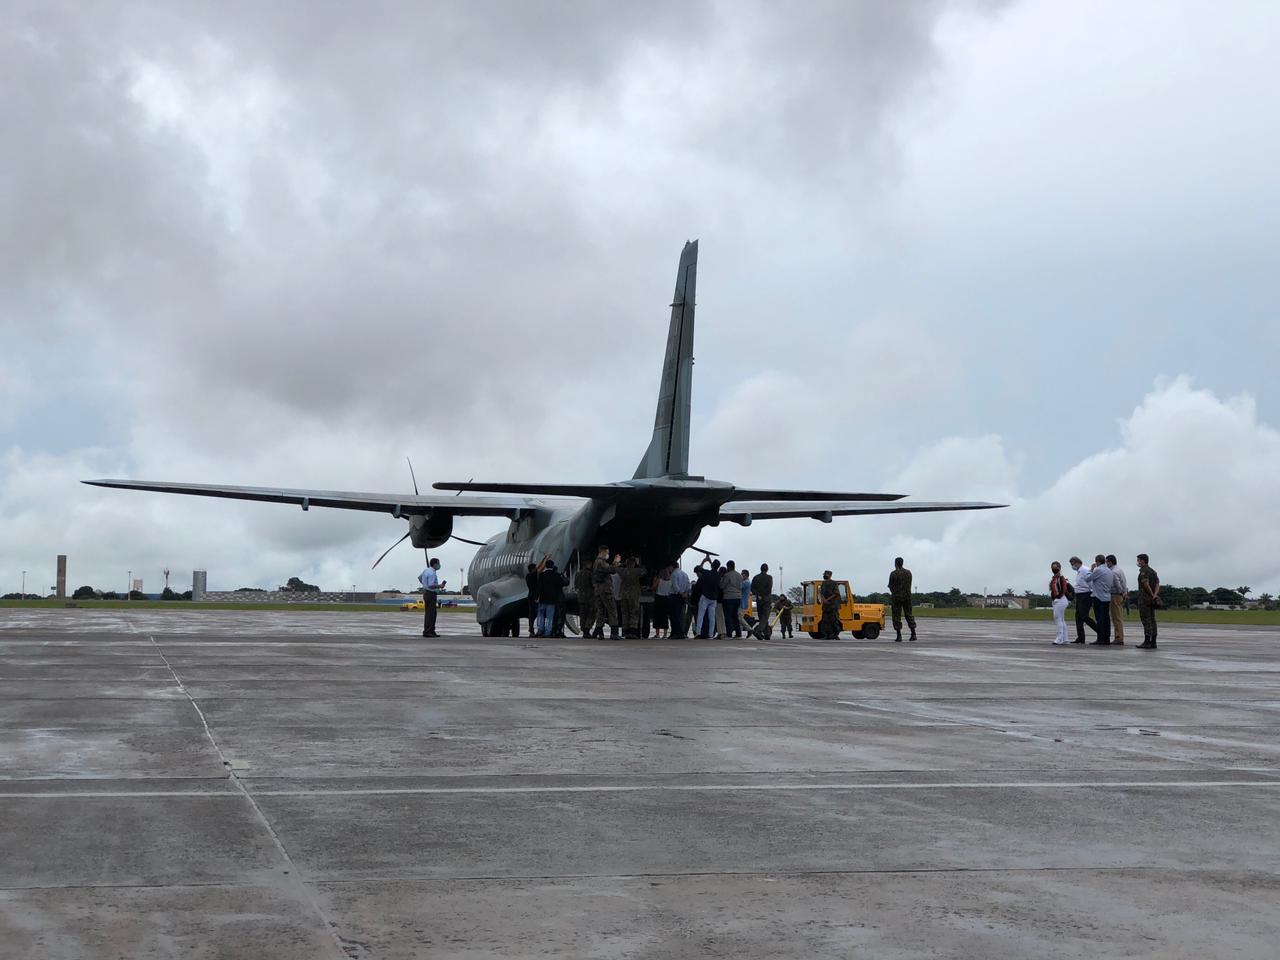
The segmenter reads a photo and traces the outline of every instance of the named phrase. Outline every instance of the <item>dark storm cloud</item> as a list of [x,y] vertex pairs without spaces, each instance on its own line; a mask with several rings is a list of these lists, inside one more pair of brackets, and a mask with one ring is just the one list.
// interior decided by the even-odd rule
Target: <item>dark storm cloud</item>
[[[4,174],[5,322],[48,335],[105,340],[101,349],[136,375],[140,403],[175,401],[198,390],[222,410],[266,404],[301,416],[394,415],[413,408],[427,380],[473,419],[514,398],[482,371],[496,357],[533,372],[557,360],[589,370],[599,324],[643,325],[656,351],[671,252],[722,200],[717,177],[738,178],[760,190],[831,189],[878,166],[883,113],[928,74],[940,3],[689,4],[304,4],[33,4],[21,9],[4,36],[8,88],[23,91],[0,108],[5,142],[13,146]],[[637,132],[657,134],[668,171],[633,165],[607,148]],[[579,183],[585,165],[614,193],[645,192],[647,202],[600,224],[597,210],[610,201]],[[563,124],[585,135],[580,143],[556,142]],[[665,112],[661,124],[646,126],[646,110]]]

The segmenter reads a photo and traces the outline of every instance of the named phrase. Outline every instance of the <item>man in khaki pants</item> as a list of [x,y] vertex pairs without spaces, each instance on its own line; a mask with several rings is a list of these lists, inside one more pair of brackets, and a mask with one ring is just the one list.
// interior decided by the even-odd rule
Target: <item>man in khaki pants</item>
[[1124,620],[1128,602],[1128,594],[1127,579],[1122,569],[1118,568],[1118,562],[1115,555],[1106,555],[1106,564],[1113,572],[1114,578],[1110,600],[1110,617],[1113,629],[1113,644],[1124,645]]

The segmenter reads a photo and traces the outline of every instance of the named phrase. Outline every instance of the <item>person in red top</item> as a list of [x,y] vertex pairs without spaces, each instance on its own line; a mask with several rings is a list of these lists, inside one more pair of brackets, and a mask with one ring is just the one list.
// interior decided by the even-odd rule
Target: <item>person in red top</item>
[[1054,645],[1064,645],[1068,643],[1067,624],[1065,618],[1065,614],[1070,601],[1068,594],[1069,586],[1066,579],[1061,572],[1061,564],[1054,560],[1051,564],[1051,579],[1049,585],[1049,593],[1052,603],[1052,609],[1056,632]]

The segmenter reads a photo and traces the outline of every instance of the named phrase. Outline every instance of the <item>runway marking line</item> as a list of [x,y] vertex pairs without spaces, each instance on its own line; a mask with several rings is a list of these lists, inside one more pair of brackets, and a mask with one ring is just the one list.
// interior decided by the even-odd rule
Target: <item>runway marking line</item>
[[[662,792],[696,793],[701,792],[762,792],[935,790],[1010,789],[1119,789],[1280,787],[1280,780],[1231,780],[1197,781],[1065,781],[898,783],[709,784],[672,784],[548,786],[474,787],[337,788],[262,790],[249,789],[249,793],[257,797],[313,797],[336,796],[429,795],[568,794]],[[131,791],[0,792],[0,803],[7,799],[162,798],[241,799],[237,792]]]

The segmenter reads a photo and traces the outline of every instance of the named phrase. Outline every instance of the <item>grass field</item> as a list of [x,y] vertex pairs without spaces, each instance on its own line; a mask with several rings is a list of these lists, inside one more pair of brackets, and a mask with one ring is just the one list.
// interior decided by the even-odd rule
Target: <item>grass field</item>
[[[323,612],[374,612],[401,613],[397,604],[300,603],[235,603],[175,601],[71,600],[0,601],[0,608],[63,608],[69,605],[87,609],[168,609],[185,611],[228,610]],[[1280,626],[1280,611],[1161,610],[1158,615],[1160,622],[1226,625]],[[916,608],[914,612],[920,618],[944,618],[978,620],[1029,621],[1051,622],[1051,612],[1047,609],[1020,610],[973,608]],[[472,609],[440,608],[440,615],[472,615]],[[1136,608],[1130,611],[1128,622],[1139,623]],[[1068,621],[1073,622],[1073,613],[1068,610]]]
[[[0,602],[0,608],[42,608],[55,609],[69,607],[92,609],[133,609],[194,611],[215,610],[292,611],[309,612],[382,612],[401,613],[398,604],[322,603],[259,603],[132,600],[9,600]],[[443,615],[467,612],[454,608],[440,608],[439,612]],[[422,611],[409,611],[415,613],[420,616]]]

